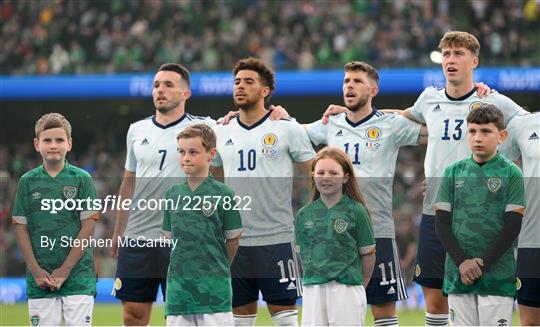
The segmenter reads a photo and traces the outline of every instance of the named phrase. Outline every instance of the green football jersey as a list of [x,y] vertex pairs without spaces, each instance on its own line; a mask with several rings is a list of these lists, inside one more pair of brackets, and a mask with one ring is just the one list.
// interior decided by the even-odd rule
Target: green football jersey
[[[76,239],[81,227],[81,220],[88,218],[97,213],[85,205],[73,210],[62,209],[54,213],[44,203],[51,200],[86,199],[95,199],[95,188],[91,176],[86,171],[71,165],[66,160],[63,170],[54,178],[49,175],[42,166],[36,168],[23,175],[20,179],[12,212],[12,216],[16,223],[27,225],[34,255],[40,267],[49,272],[61,266],[71,250],[69,238]],[[58,292],[38,287],[31,273],[27,271],[27,298],[46,298],[71,295],[96,295],[96,274],[94,266],[92,248],[87,248],[84,254],[72,270],[69,276]],[[82,207],[86,208],[83,210],[77,210]]]
[[164,215],[163,230],[168,234],[172,240],[177,240],[177,244],[171,253],[167,279],[166,306],[166,316],[178,315],[232,312],[232,291],[230,269],[226,251],[225,239],[231,239],[237,237],[243,228],[239,211],[234,206],[234,193],[228,186],[217,181],[210,175],[207,179],[192,192],[186,180],[183,184],[175,185],[166,192],[166,199],[171,199],[176,203],[175,208],[166,208]]
[[360,253],[368,253],[376,247],[370,218],[366,210],[361,203],[343,194],[341,200],[329,209],[322,200],[318,199],[299,210],[295,218],[296,243],[300,248],[300,255],[303,271],[303,285],[323,284],[333,280],[348,285],[363,285],[362,261]]
[[[446,168],[434,207],[438,209],[446,210],[452,212],[452,230],[461,248],[471,258],[482,257],[498,236],[504,225],[503,216],[505,212],[525,207],[524,184],[520,169],[513,163],[498,153],[495,157],[481,166],[471,157],[457,162]],[[515,260],[512,246],[500,258],[484,271],[482,276],[471,285],[462,284],[458,267],[452,259],[447,255],[445,265],[445,272],[443,290],[444,294],[457,293],[472,293],[482,295],[493,295],[514,297],[516,292],[515,281]]]

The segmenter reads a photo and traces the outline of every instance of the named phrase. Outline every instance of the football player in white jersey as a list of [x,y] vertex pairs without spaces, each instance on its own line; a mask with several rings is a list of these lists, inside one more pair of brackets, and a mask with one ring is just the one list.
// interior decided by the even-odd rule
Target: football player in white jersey
[[271,315],[275,325],[298,325],[298,314],[295,304],[297,299],[301,294],[301,285],[297,270],[292,207],[292,190],[294,163],[298,163],[307,176],[311,162],[315,154],[308,137],[302,126],[292,119],[268,120],[270,113],[265,107],[265,102],[274,90],[274,73],[267,65],[258,59],[248,58],[237,62],[233,70],[234,78],[233,94],[235,105],[240,111],[238,116],[227,124],[216,126],[218,156],[214,163],[217,167],[222,165],[226,184],[233,188],[240,201],[240,207],[247,209],[241,212],[244,230],[239,249],[231,268],[233,283],[233,310],[236,326],[254,326],[256,317],[258,296],[260,291]]
[[372,107],[372,98],[378,94],[379,75],[376,69],[366,63],[354,61],[344,65],[345,74],[343,85],[343,99],[349,112],[331,116],[326,126],[321,120],[305,126],[311,141],[316,145],[323,144],[343,149],[350,157],[372,218],[376,243],[376,262],[374,271],[366,290],[368,303],[370,303],[376,326],[386,326],[399,325],[396,313],[396,302],[407,298],[405,279],[402,274],[395,238],[395,227],[392,214],[392,195],[395,166],[400,146],[413,145],[426,142],[427,131],[425,127],[400,115],[388,114],[378,111]]
[[454,31],[445,33],[439,44],[443,56],[442,67],[446,82],[445,88],[427,87],[419,97],[413,107],[401,112],[404,116],[427,126],[429,134],[424,166],[427,187],[424,199],[423,215],[420,228],[417,258],[414,280],[421,285],[426,303],[425,325],[448,325],[448,301],[441,292],[444,272],[445,251],[435,233],[434,211],[432,207],[445,168],[452,163],[465,158],[471,154],[466,139],[466,116],[470,110],[482,102],[493,104],[503,112],[507,124],[513,117],[527,113],[521,107],[508,98],[496,92],[482,98],[477,95],[473,79],[474,69],[478,66],[480,45],[475,36],[465,32]]
[[503,155],[512,160],[516,160],[521,157],[521,162],[523,169],[523,176],[525,180],[525,193],[527,206],[518,241],[517,270],[517,282],[518,294],[517,298],[519,305],[520,321],[522,326],[540,326],[540,266],[537,262],[540,262],[540,203],[537,198],[540,193],[540,111],[530,115],[514,118],[508,125],[508,137],[499,149]]
[[119,237],[133,239],[160,239],[162,227],[163,215],[162,210],[145,210],[136,206],[138,200],[161,199],[168,188],[185,176],[178,162],[176,135],[190,124],[203,122],[214,126],[214,121],[209,118],[197,117],[185,113],[185,104],[191,93],[189,89],[189,70],[177,64],[163,64],[154,77],[152,94],[155,108],[155,115],[131,124],[127,136],[127,153],[124,177],[118,194],[124,199],[132,199],[134,207],[130,210],[117,212],[113,241],[112,256],[118,256],[117,273],[113,293],[123,304],[123,325],[148,325],[152,307],[160,285],[164,296],[166,276],[170,252],[170,246],[166,243],[155,242],[153,247],[138,246],[134,247],[119,247]]

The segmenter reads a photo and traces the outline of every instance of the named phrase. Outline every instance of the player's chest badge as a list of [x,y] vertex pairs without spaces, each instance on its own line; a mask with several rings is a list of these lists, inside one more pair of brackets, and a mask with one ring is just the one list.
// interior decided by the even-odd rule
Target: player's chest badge
[[347,230],[348,225],[349,225],[347,221],[340,219],[335,219],[334,224],[334,229],[336,232],[336,233],[340,234]]
[[312,229],[314,226],[314,222],[311,220],[309,220],[305,222],[304,227],[306,229]]
[[263,136],[262,141],[262,146],[261,153],[263,157],[270,158],[276,158],[278,155],[277,146],[278,142],[278,138],[275,134],[271,133],[268,133]]
[[497,192],[500,188],[502,184],[502,182],[500,178],[496,178],[496,177],[494,178],[489,178],[487,182],[487,186],[490,191],[494,193],[495,192]]
[[73,186],[64,186],[63,189],[63,194],[66,199],[74,199],[77,193],[77,187]]
[[[216,209],[216,205],[213,203],[210,202],[206,203],[206,205],[203,203],[201,210],[204,216],[209,217],[211,217],[214,213]],[[209,203],[210,205],[208,206],[207,204]]]

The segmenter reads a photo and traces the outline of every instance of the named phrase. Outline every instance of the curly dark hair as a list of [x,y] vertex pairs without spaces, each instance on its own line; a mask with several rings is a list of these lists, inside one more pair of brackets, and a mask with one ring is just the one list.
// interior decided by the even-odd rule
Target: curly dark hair
[[239,71],[246,70],[250,70],[254,71],[258,73],[262,84],[270,88],[270,92],[267,98],[270,96],[275,89],[275,80],[274,71],[265,63],[261,59],[250,57],[239,60],[234,66],[233,69],[233,75],[236,76]]

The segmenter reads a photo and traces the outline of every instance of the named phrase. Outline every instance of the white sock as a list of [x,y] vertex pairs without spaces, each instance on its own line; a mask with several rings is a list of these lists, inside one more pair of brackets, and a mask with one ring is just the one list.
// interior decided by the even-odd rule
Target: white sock
[[296,310],[285,310],[277,312],[271,316],[272,320],[273,321],[275,326],[298,326],[298,310],[294,309]]
[[387,317],[383,318],[375,319],[374,324],[376,326],[398,326],[398,317],[396,316],[392,316],[394,317]]
[[252,314],[254,315],[234,315],[234,320],[235,326],[255,326],[256,318],[256,314]]
[[428,326],[444,326],[448,325],[448,314],[434,314],[426,312],[425,317],[425,325]]

